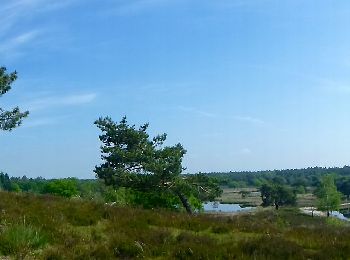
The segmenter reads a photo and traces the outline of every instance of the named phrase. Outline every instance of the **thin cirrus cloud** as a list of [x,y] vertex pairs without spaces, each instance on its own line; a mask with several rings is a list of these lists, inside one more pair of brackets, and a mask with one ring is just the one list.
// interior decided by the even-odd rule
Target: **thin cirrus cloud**
[[29,119],[24,121],[23,126],[25,128],[41,127],[42,126],[55,125],[59,122],[61,118],[57,118],[59,117],[55,118],[45,118]]
[[47,11],[62,8],[70,5],[76,2],[81,1],[79,0],[3,0],[2,4],[0,8],[0,13],[5,13],[9,16],[21,15],[20,11],[21,12],[30,13],[34,11],[35,12]]
[[10,31],[12,27],[18,23],[23,22],[26,18],[36,16],[40,13],[44,12],[53,11],[62,8],[66,7],[80,0],[2,0],[0,7],[0,21],[1,25],[0,30],[0,34]]
[[211,8],[215,7],[220,8],[226,8],[253,7],[260,6],[267,2],[272,0],[262,0],[258,1],[254,0],[224,0],[220,1],[202,0],[190,0],[192,1],[184,0],[129,0],[127,1],[121,1],[117,2],[115,8],[109,8],[108,12],[112,14],[123,15],[130,15],[137,14],[151,10],[154,10],[158,8],[167,7],[177,5],[181,5],[196,4],[210,7]]
[[186,1],[183,0],[128,0],[123,3],[117,2],[116,6],[113,8],[108,9],[107,13],[111,14],[122,15],[129,15],[141,13],[149,10],[153,10],[156,8],[163,7],[167,7],[171,5],[178,4],[179,4]]
[[28,104],[23,104],[23,107],[31,111],[33,111],[40,110],[52,107],[59,107],[74,106],[86,104],[93,102],[96,99],[97,95],[96,93],[89,93],[85,94],[75,95],[59,96],[55,96],[39,98],[27,103]]
[[221,1],[205,1],[207,2],[213,6],[214,5],[218,7],[225,8],[236,8],[243,7],[254,8],[263,6],[275,0],[258,0],[260,1],[254,0],[223,0]]
[[[50,31],[49,29],[45,30],[42,28],[32,28],[27,21],[33,18],[40,19],[40,14],[46,13],[52,11],[66,7],[81,0],[5,0],[1,1],[0,10],[0,37],[1,41],[0,46],[0,55],[5,59],[12,59],[24,53],[24,48],[33,46],[42,39],[45,39],[45,33]],[[24,25],[21,33],[14,34],[17,25]]]
[[26,46],[36,39],[40,33],[38,30],[32,30],[8,39],[2,43],[0,45],[0,54],[5,54],[10,55],[8,54],[13,54],[13,52],[18,52],[20,48]]
[[253,124],[260,125],[265,124],[265,122],[261,119],[248,116],[234,116],[233,118],[239,121],[240,121]]
[[178,106],[178,110],[182,111],[183,112],[187,112],[201,116],[205,117],[214,118],[218,117],[219,116],[213,113],[208,112],[197,109],[192,107]]
[[238,121],[255,125],[262,125],[266,124],[264,120],[257,118],[249,116],[243,116],[239,115],[233,116],[221,115],[205,111],[197,109],[192,107],[178,106],[178,110],[185,112],[191,113],[200,116],[210,118],[233,119],[237,121]]
[[240,150],[240,154],[243,155],[248,155],[252,153],[251,149],[247,148],[244,148]]

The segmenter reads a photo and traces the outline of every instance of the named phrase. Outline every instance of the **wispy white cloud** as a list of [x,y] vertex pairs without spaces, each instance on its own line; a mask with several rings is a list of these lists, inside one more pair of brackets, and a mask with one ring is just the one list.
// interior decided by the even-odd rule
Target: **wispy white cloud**
[[244,148],[240,150],[240,154],[244,155],[248,155],[252,153],[251,149],[247,148]]
[[94,93],[89,93],[91,94],[75,95],[67,96],[63,98],[58,100],[62,105],[77,105],[89,103],[93,101],[96,97],[97,95]]
[[304,72],[292,70],[285,69],[285,67],[281,65],[282,66],[277,66],[257,65],[251,64],[247,67],[261,70],[269,73],[273,73],[284,74],[290,77],[296,78],[305,82],[308,82],[309,86],[317,93],[322,92],[337,94],[350,94],[350,81],[340,81],[333,79],[318,76],[318,75],[309,74]]
[[25,120],[22,126],[24,128],[29,128],[45,126],[50,125],[54,125],[58,123],[59,122],[59,118],[43,118],[33,119],[27,118],[29,119]]
[[139,0],[137,1],[129,1],[129,3],[119,6],[119,8],[117,10],[119,14],[127,14],[139,12],[148,8],[149,8],[162,4],[169,2],[170,1],[164,0]]
[[212,118],[219,117],[216,114],[200,110],[192,107],[178,106],[178,109],[185,112],[188,112],[196,114],[200,116]]
[[63,107],[68,106],[74,106],[86,104],[90,103],[95,100],[97,96],[96,93],[90,93],[86,94],[75,95],[59,96],[52,96],[39,98],[22,105],[22,107],[27,109],[31,111],[39,110],[52,107],[63,106]]
[[200,134],[201,137],[206,138],[215,138],[223,136],[224,135],[220,132],[209,132],[211,133],[206,133]]
[[8,39],[0,43],[0,54],[5,55],[13,54],[18,53],[20,48],[24,46],[27,46],[39,36],[40,32],[41,31],[36,30],[32,30],[18,35],[14,37]]
[[219,1],[208,1],[213,5],[215,5],[221,7],[228,8],[247,7],[258,7],[266,5],[267,3],[275,1],[276,0],[223,0]]
[[238,121],[255,125],[262,125],[266,124],[264,120],[257,118],[249,116],[236,115],[234,116],[217,114],[197,109],[192,107],[178,106],[178,110],[195,114],[199,116],[210,118],[219,118],[228,120],[232,119]]
[[11,12],[20,11],[28,11],[26,12],[33,11],[43,11],[52,10],[65,7],[77,2],[81,0],[3,0],[0,8],[0,12],[6,12],[11,14]]
[[205,0],[194,0],[190,1],[186,0],[128,0],[124,1],[116,1],[114,8],[109,8],[107,13],[119,15],[132,15],[137,14],[151,10],[154,10],[158,8],[168,7],[176,5],[187,5],[190,3],[208,7],[211,8],[218,8],[222,9],[235,8],[243,8],[241,7],[250,8],[254,8],[263,6],[268,2],[274,1],[272,0],[223,0],[219,1]]
[[[46,32],[51,31],[42,29],[47,25],[42,22],[40,28],[31,28],[31,26],[25,24],[29,19],[38,17],[43,13],[56,10],[70,5],[81,0],[2,0],[0,6],[0,49],[0,53],[3,58],[12,57],[16,57],[23,52],[23,47],[32,46],[37,41],[44,38]],[[19,31],[17,26],[22,24],[26,25]],[[17,31],[17,35],[13,33]]]
[[126,0],[128,1],[121,2],[117,2],[114,8],[109,8],[107,12],[107,13],[111,14],[120,15],[132,15],[136,14],[150,10],[154,10],[156,8],[163,7],[167,7],[171,5],[178,4],[185,2],[184,0]]
[[136,89],[143,91],[152,92],[163,92],[178,91],[180,88],[182,92],[186,90],[195,88],[198,84],[197,82],[193,81],[190,82],[174,82],[168,83],[170,82],[162,83],[151,83],[139,86],[136,86]]
[[25,18],[32,17],[39,14],[38,13],[56,10],[70,5],[80,0],[2,0],[0,7],[0,21],[1,25],[0,30],[0,34],[7,32],[17,23],[23,21]]
[[260,124],[265,124],[264,120],[261,119],[248,116],[234,116],[233,118],[239,121],[240,121],[253,124],[262,125]]
[[81,2],[81,0],[37,0],[35,1],[40,2],[40,6],[39,11],[42,12],[52,11],[63,8],[68,7],[76,3]]

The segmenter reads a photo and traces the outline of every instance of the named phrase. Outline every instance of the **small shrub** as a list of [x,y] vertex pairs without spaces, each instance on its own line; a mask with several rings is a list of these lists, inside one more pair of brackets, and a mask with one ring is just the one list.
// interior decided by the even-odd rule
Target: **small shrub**
[[28,254],[31,250],[40,248],[44,246],[47,242],[46,238],[39,229],[29,225],[19,224],[6,227],[0,237],[0,249],[3,254],[8,255],[14,254],[19,255],[23,257]]
[[59,260],[63,259],[63,255],[61,251],[60,253],[60,250],[56,248],[50,248],[46,250],[45,249],[43,256],[44,259],[49,260]]
[[326,219],[326,223],[331,226],[339,227],[343,227],[346,226],[346,222],[342,220],[332,217]]
[[350,246],[348,243],[339,241],[339,242],[333,244],[332,247],[328,247],[324,248],[317,253],[316,256],[317,259],[349,259],[350,253]]
[[175,252],[174,256],[178,259],[192,259],[193,257],[194,252],[193,251],[190,247],[184,247],[186,248],[181,248]]
[[116,257],[125,258],[134,258],[142,255],[143,251],[142,245],[139,242],[135,241],[121,241],[116,245],[114,249],[114,253]]
[[222,252],[216,250],[218,245],[217,241],[205,235],[198,235],[187,232],[184,232],[177,236],[177,242],[173,250],[173,257],[179,259],[218,259],[218,255],[222,254]]
[[295,243],[290,241],[288,241],[281,237],[267,235],[260,238],[241,242],[240,246],[243,252],[250,257],[263,257],[267,259],[304,259],[305,257],[303,253],[303,248]]
[[186,244],[195,243],[200,244],[203,246],[209,245],[213,245],[214,244],[214,240],[213,239],[209,237],[204,235],[202,236],[193,234],[189,232],[182,232],[177,236],[176,241],[182,243]]
[[211,233],[220,234],[228,233],[230,232],[230,228],[227,226],[221,225],[216,226],[212,227],[211,231],[213,232]]

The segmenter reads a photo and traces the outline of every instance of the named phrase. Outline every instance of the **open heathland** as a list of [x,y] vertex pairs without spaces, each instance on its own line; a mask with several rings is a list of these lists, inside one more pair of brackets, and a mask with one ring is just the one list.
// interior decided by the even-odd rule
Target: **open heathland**
[[1,255],[19,259],[111,259],[115,258],[126,259],[142,258],[173,259],[343,259],[350,257],[350,228],[348,223],[331,218],[321,218],[302,215],[296,208],[281,208],[280,210],[266,209],[250,213],[227,216],[203,214],[190,215],[179,212],[160,210],[148,210],[126,207],[116,207],[111,205],[78,199],[66,199],[60,197],[2,192],[0,203],[0,251]]

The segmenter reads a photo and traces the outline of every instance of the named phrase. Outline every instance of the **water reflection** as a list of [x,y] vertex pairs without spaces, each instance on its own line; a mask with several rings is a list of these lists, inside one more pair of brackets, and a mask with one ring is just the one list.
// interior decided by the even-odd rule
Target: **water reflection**
[[349,220],[349,218],[345,217],[344,214],[341,213],[337,211],[332,211],[330,215],[342,220]]
[[222,204],[218,202],[209,202],[203,204],[204,210],[206,212],[219,212],[230,213],[246,211],[251,211],[255,209],[255,207],[242,207],[238,204]]

